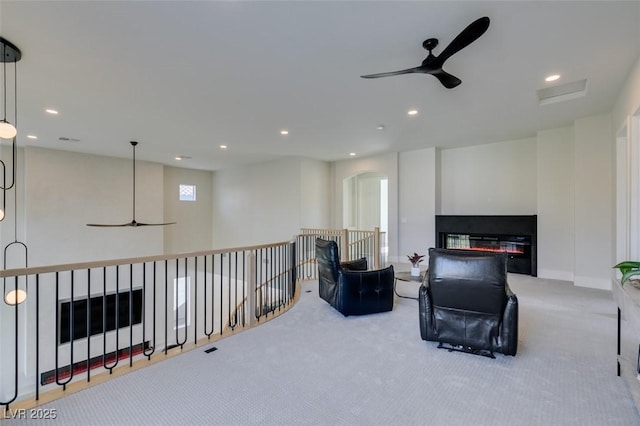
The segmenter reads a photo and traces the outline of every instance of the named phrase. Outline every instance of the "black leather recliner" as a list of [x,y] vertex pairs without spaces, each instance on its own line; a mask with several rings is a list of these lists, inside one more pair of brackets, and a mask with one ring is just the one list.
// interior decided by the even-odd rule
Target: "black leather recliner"
[[340,264],[337,244],[333,241],[316,238],[316,258],[318,266],[319,290],[319,296],[345,316],[354,315],[360,315],[390,311],[393,307],[394,295],[393,291],[394,271],[392,266],[378,270],[367,271],[367,263],[365,258]]
[[507,280],[507,254],[440,249],[431,248],[429,252],[429,270],[419,291],[419,321],[422,340],[440,342],[439,347],[485,355],[493,357],[493,352],[515,356],[517,351],[518,335],[518,301],[516,295],[511,292]]

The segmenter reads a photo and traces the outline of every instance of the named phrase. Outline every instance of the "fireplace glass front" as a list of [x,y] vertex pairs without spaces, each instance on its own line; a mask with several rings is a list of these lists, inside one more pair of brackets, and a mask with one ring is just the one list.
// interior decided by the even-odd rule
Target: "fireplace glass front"
[[472,251],[493,252],[504,252],[508,254],[509,258],[509,271],[516,272],[529,274],[531,271],[531,237],[527,236],[495,235],[460,234],[456,233],[441,233],[441,246],[448,249]]

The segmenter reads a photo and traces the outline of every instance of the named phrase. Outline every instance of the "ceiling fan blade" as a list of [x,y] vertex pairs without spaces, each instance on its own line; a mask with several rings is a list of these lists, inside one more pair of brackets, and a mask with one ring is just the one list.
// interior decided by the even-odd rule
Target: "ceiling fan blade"
[[87,224],[87,226],[98,227],[125,227],[130,226],[128,227],[150,226],[162,226],[176,224],[176,222],[162,223],[143,223],[133,220],[133,221],[123,224]]
[[124,224],[88,224],[85,226],[98,227],[121,227],[132,226],[132,224],[131,223],[128,223]]
[[423,72],[420,67],[415,67],[413,68],[397,71],[381,73],[366,75],[361,76],[361,78],[367,78],[367,79],[384,77],[391,76],[406,74],[413,73],[418,73]]
[[440,70],[439,72],[431,73],[434,77],[436,77],[447,89],[451,89],[461,84],[461,80],[458,78],[444,71]]
[[490,23],[490,19],[487,17],[483,17],[476,20],[469,25],[457,36],[454,39],[438,56],[439,62],[441,64],[454,54],[472,43],[486,32]]

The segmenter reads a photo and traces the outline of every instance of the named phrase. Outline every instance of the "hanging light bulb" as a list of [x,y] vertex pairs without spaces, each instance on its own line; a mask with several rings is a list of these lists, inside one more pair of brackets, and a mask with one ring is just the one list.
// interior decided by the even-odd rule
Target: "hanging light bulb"
[[18,290],[12,290],[6,293],[4,299],[6,304],[11,305],[16,305],[22,303],[26,300],[27,296],[27,292],[21,289],[16,289]]
[[5,218],[5,214],[4,209],[0,209],[0,221],[1,221]]
[[17,134],[17,129],[12,124],[5,120],[0,120],[0,138],[7,139],[13,139]]
[[13,139],[17,134],[17,128],[7,120],[7,63],[14,63],[14,79],[16,74],[15,65],[21,58],[21,52],[16,46],[4,38],[0,37],[1,53],[0,60],[3,64],[3,108],[4,118],[0,122],[0,138],[7,139]]

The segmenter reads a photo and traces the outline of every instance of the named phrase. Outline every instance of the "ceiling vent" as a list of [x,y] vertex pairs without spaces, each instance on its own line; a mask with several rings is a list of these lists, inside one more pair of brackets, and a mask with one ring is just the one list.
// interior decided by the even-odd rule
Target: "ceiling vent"
[[58,139],[59,141],[70,142],[78,142],[81,140],[79,139],[72,138],[66,137],[59,137]]
[[578,81],[557,85],[537,90],[538,99],[540,105],[544,105],[562,101],[565,101],[582,97],[586,95],[587,85],[587,79],[583,79]]

